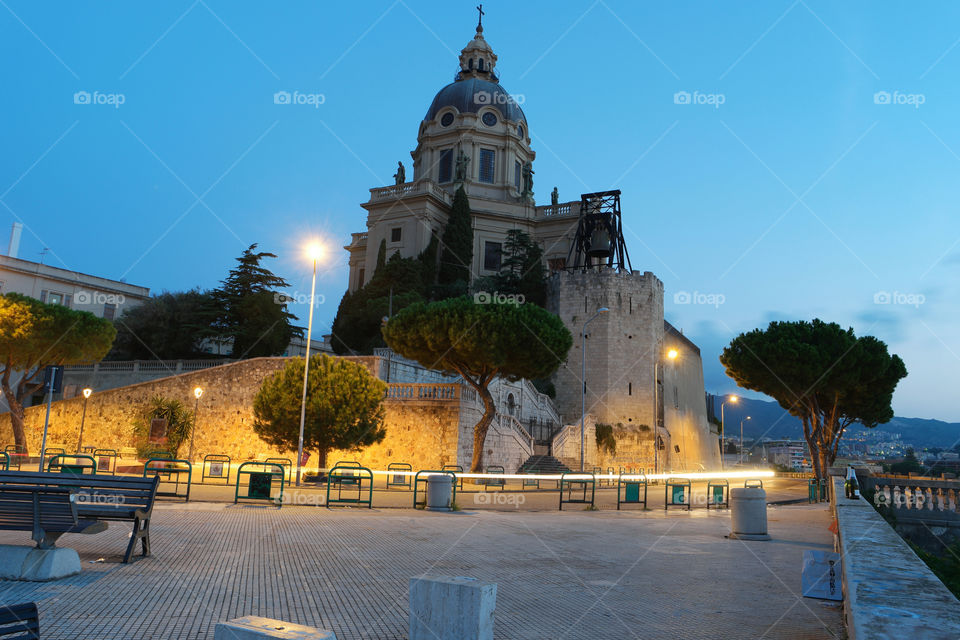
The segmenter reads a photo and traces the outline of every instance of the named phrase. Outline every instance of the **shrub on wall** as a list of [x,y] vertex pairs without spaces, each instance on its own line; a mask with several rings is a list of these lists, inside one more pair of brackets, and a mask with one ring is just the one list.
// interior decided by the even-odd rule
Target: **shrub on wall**
[[[133,425],[136,441],[138,456],[145,457],[154,451],[160,450],[169,451],[174,457],[178,457],[178,451],[180,447],[190,436],[194,423],[195,418],[194,413],[186,408],[181,401],[155,396],[143,411],[142,415]],[[165,444],[150,442],[150,435],[151,421],[162,418],[167,423]]]
[[612,455],[616,453],[616,440],[613,431],[613,426],[609,424],[597,423],[595,426],[595,433],[596,445],[598,450],[605,450]]

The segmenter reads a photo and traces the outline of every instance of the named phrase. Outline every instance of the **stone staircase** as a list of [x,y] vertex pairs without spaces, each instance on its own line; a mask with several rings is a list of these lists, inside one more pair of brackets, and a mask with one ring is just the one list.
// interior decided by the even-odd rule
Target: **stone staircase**
[[523,463],[517,471],[518,474],[527,473],[535,473],[552,474],[567,473],[571,471],[569,467],[558,459],[549,455],[532,455]]

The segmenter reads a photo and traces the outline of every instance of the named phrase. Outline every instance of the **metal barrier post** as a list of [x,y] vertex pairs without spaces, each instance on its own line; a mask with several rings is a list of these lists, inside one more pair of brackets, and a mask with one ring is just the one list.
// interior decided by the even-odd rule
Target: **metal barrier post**
[[116,470],[118,455],[116,450],[112,449],[95,449],[92,456],[97,460],[97,473],[109,473],[116,476]]
[[746,479],[744,482],[744,488],[763,488],[763,483],[761,479]]
[[270,464],[279,464],[283,470],[284,468],[287,475],[286,479],[288,484],[291,482],[292,476],[292,471],[293,463],[291,459],[287,458],[274,457],[265,459],[263,463]]
[[206,478],[217,480],[223,479],[225,486],[229,485],[230,470],[231,464],[231,457],[224,454],[206,454],[202,460],[201,473],[201,484],[205,483]]
[[[453,477],[451,502],[456,502],[456,496],[457,474],[452,471],[446,470],[420,470],[414,475],[413,494],[413,507],[416,509],[420,503],[418,503],[417,496],[419,484],[428,482],[426,478],[420,478],[424,474],[446,474]],[[426,489],[424,489],[424,499],[422,504],[426,507]]]
[[[278,464],[251,461],[240,464],[237,470],[237,475],[234,505],[241,499],[258,500],[265,500],[275,503],[278,508],[282,508],[285,473],[283,467]],[[279,479],[280,485],[280,491],[276,500],[271,496],[274,479]],[[241,480],[244,475],[249,476],[246,494],[240,495]]]
[[[170,483],[170,477],[174,476],[174,490],[165,492],[157,491],[157,496],[185,498],[185,502],[189,502],[192,477],[192,465],[188,460],[169,458],[151,458],[144,464],[143,478],[147,478],[150,472],[157,476],[165,475],[166,479],[161,479],[161,483]],[[180,478],[183,473],[187,474],[185,495],[181,496],[179,492]],[[160,466],[152,466],[156,464]]]
[[708,510],[712,504],[718,508],[725,506],[729,509],[729,482],[724,479],[719,480],[710,480],[707,484],[707,499],[706,506]]
[[[85,475],[85,469],[89,469],[89,475],[96,475],[96,464],[94,458],[88,455],[80,454],[71,455],[69,454],[59,454],[54,456],[48,461],[47,472],[55,472],[76,475]],[[65,462],[68,458],[74,460],[73,464],[68,464]]]
[[[621,504],[643,504],[643,509],[647,508],[648,483],[646,477],[641,474],[619,474],[617,482],[617,509],[621,510]],[[640,488],[642,484],[643,490],[643,497],[641,501],[640,497]]]
[[688,512],[691,508],[692,494],[691,480],[687,479],[669,478],[664,482],[665,492],[665,511],[671,506],[686,506]]
[[[596,480],[594,475],[589,473],[572,472],[568,473],[564,472],[561,476],[559,483],[560,493],[559,508],[562,512],[563,504],[588,504],[593,508],[595,499]],[[583,497],[579,499],[573,498],[573,485],[578,485],[582,487],[583,493]],[[591,492],[589,501],[586,499],[587,485],[589,485]],[[568,497],[565,501],[563,492],[565,484],[568,492]],[[568,478],[568,476],[577,476],[574,478]]]
[[[408,473],[412,473],[412,465],[405,463],[389,463],[387,469],[386,484],[385,488],[389,490],[391,486],[404,487],[411,490],[411,477]],[[391,472],[403,472],[401,473],[394,473],[391,477]]]
[[444,471],[452,471],[460,477],[459,484],[460,482],[460,489],[463,490],[463,479],[460,475],[465,471],[461,465],[453,464],[442,465],[441,470]]
[[[505,488],[505,479],[501,478],[496,478],[494,479],[486,479],[484,484],[487,486],[499,486],[501,489]],[[492,465],[487,467],[485,472],[489,474],[504,474],[505,472],[504,467],[499,465]]]
[[[326,504],[327,508],[335,504],[365,504],[372,509],[373,473],[368,467],[336,466],[329,471],[327,479]],[[342,498],[342,492],[344,484],[355,486],[358,493],[356,498]],[[363,500],[363,483],[366,479],[369,483],[367,500]],[[332,483],[337,485],[337,496],[334,500],[329,496]],[[344,476],[350,478],[350,482],[345,482]]]

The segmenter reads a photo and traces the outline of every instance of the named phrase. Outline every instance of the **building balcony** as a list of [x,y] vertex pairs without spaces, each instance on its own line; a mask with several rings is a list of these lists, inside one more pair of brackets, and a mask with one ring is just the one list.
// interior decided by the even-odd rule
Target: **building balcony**
[[544,205],[536,207],[536,217],[573,216],[579,215],[580,209],[580,200],[554,205]]
[[423,179],[416,181],[370,189],[370,203],[379,203],[392,201],[414,196],[431,195],[446,204],[452,204],[452,196],[431,179]]

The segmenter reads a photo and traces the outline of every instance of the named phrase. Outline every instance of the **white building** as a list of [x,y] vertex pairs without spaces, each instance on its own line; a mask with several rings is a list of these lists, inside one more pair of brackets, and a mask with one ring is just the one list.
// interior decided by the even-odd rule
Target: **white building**
[[0,257],[0,293],[19,293],[47,303],[61,304],[74,309],[90,312],[100,317],[112,320],[120,315],[123,310],[137,305],[149,297],[149,288],[129,284],[125,282],[91,275],[22,259],[17,257],[22,224],[14,223],[7,255]]

